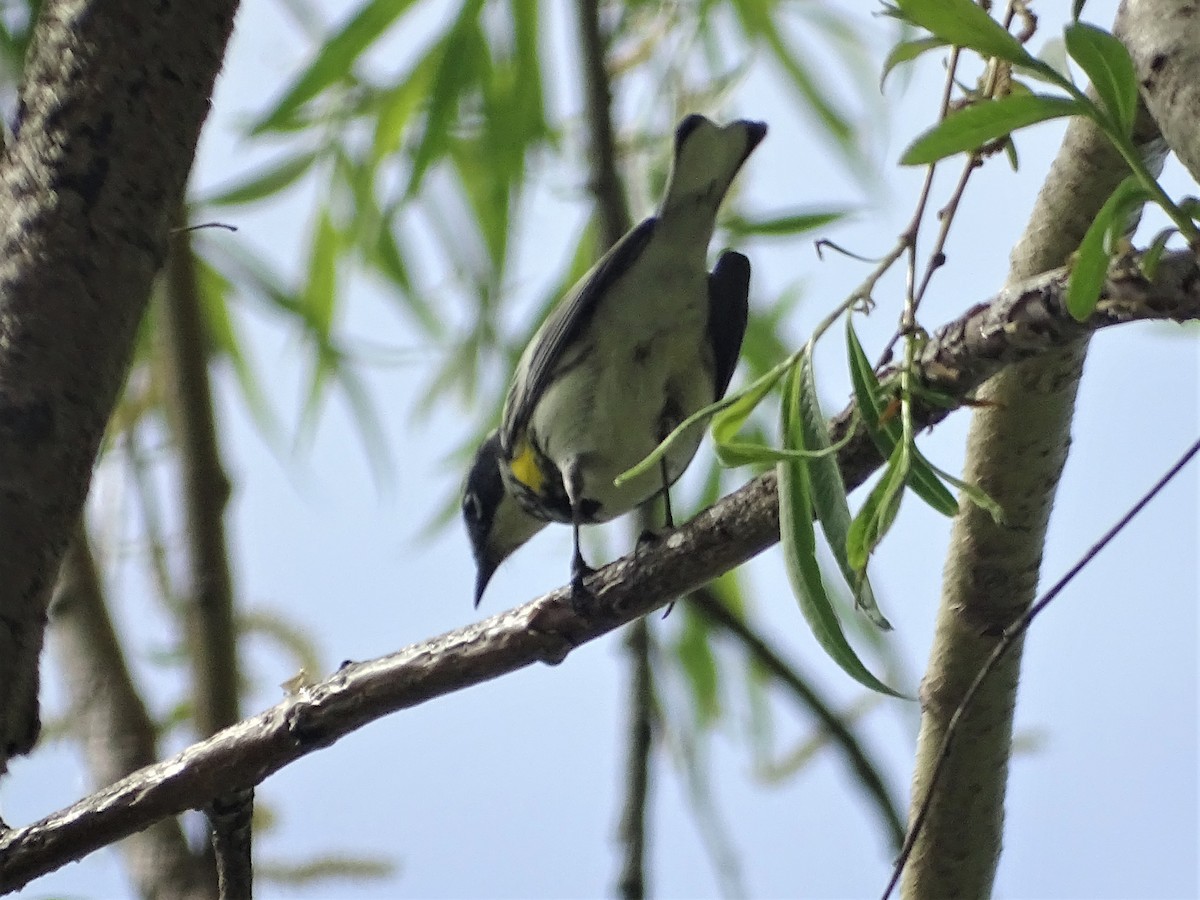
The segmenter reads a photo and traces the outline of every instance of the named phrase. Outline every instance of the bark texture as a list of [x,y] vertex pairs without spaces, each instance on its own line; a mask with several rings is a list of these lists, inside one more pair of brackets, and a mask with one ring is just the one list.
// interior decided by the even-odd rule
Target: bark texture
[[[978,508],[966,502],[953,527],[933,645],[921,692],[922,718],[913,783],[911,819],[928,794],[929,782],[952,714],[1004,630],[1034,600],[1052,504],[1068,451],[1075,397],[1086,354],[1086,340],[1081,338],[1038,358],[1006,369],[982,386],[977,396],[988,404],[974,413],[968,439],[964,479],[979,485],[1004,508],[1006,521],[999,525]],[[963,721],[904,875],[901,894],[906,898],[990,896],[1002,843],[1004,801],[1022,647],[1018,644],[1005,656],[982,687]],[[1075,249],[1097,212],[1128,171],[1120,156],[1089,120],[1073,119],[1011,260],[1009,285],[1063,264]],[[1161,167],[1162,147],[1154,127],[1143,114],[1137,137],[1152,169]]]
[[42,9],[26,64],[13,138],[0,158],[0,548],[0,772],[11,756],[29,751],[38,734],[38,659],[45,627],[47,602],[57,568],[83,504],[100,440],[125,375],[153,276],[163,260],[171,212],[178,206],[237,6],[233,0],[165,0],[153,3],[88,0],[48,0]]
[[1120,6],[1114,30],[1130,52],[1140,84],[1142,98],[1168,146],[1196,180],[1200,181],[1200,82],[1200,5],[1199,0],[1124,0]]

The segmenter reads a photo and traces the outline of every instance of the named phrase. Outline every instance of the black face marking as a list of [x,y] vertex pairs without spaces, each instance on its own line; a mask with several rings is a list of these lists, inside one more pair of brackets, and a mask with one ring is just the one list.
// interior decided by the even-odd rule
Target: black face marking
[[463,518],[477,559],[484,552],[496,510],[500,504],[504,490],[499,468],[500,450],[498,434],[492,434],[482,444],[476,454],[466,482],[462,504]]

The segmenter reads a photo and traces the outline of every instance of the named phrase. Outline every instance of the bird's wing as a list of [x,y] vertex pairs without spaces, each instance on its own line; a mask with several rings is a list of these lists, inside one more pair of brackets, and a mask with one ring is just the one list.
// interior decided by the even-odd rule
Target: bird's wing
[[552,378],[566,350],[573,344],[590,321],[598,303],[615,281],[629,270],[647,245],[657,223],[656,217],[649,217],[629,232],[609,250],[568,296],[559,303],[536,333],[525,352],[507,396],[500,431],[502,446],[506,452],[511,453],[531,418],[536,402]]
[[737,363],[747,323],[750,264],[746,256],[732,250],[722,254],[708,278],[709,309],[708,334],[714,357],[715,400],[721,399],[725,394]]

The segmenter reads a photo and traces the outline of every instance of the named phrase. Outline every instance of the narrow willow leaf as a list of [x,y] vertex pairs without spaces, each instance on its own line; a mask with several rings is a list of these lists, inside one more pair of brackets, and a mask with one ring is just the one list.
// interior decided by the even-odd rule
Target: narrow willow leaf
[[193,201],[201,204],[213,206],[223,206],[238,205],[256,201],[280,192],[301,178],[312,166],[317,157],[317,153],[310,152],[289,158],[253,173],[236,183],[224,188],[219,188],[216,193]]
[[848,210],[836,209],[781,215],[768,218],[751,220],[736,216],[723,219],[722,224],[732,237],[739,238],[747,236],[793,236],[815,230],[845,218]]
[[322,338],[327,338],[331,331],[336,298],[336,280],[339,245],[338,235],[327,208],[320,211],[315,225],[310,247],[306,283],[301,299],[309,324]]
[[[899,697],[905,696],[886,685],[868,670],[848,642],[837,618],[834,606],[826,590],[817,560],[811,485],[805,462],[797,460],[778,464],[781,540],[787,572],[802,612],[818,643],[843,670],[861,684],[875,691]],[[784,383],[781,420],[784,444],[788,449],[801,449],[802,435],[799,404],[801,373],[799,367],[793,367]]]
[[1037,94],[1014,94],[999,99],[980,102],[953,113],[915,139],[903,153],[900,160],[902,165],[926,165],[959,153],[972,151],[1022,128],[1044,121],[1082,113],[1085,109],[1075,100],[1056,96]]
[[438,64],[434,75],[424,118],[424,128],[414,153],[406,196],[410,198],[416,195],[429,167],[442,158],[448,150],[452,126],[458,109],[459,100],[468,87],[479,80],[480,52],[486,53],[487,46],[479,21],[482,0],[464,0],[453,24],[438,44]]
[[400,146],[401,138],[428,95],[438,60],[436,49],[425,54],[413,67],[406,76],[401,77],[395,85],[379,95],[372,147],[371,162],[374,167]]
[[1040,62],[1027,52],[1018,40],[1009,33],[978,4],[972,0],[896,0],[906,20],[925,29],[945,43],[969,48],[987,57],[994,57],[1031,68],[1038,66]]
[[680,664],[690,691],[696,727],[704,729],[712,725],[720,715],[719,694],[719,674],[716,656],[713,651],[709,638],[710,633],[702,617],[685,604],[684,626],[674,648],[676,657]]
[[[878,398],[879,383],[848,316],[847,321],[847,345],[851,376],[857,407],[864,427],[883,459],[890,459],[902,436],[902,425],[896,418],[881,424],[882,406]],[[909,486],[930,506],[944,515],[952,516],[958,513],[958,502],[930,469],[918,460],[909,467]]]
[[[885,631],[893,627],[880,610],[870,584],[865,575],[850,564],[847,553],[847,541],[851,518],[846,489],[835,455],[827,453],[807,461],[807,470],[811,484],[813,503],[817,519],[839,567],[854,593],[856,604],[872,623]],[[811,451],[828,451],[831,447],[826,421],[821,411],[816,387],[811,345],[800,358],[799,421],[803,449]]]
[[1163,253],[1165,252],[1167,243],[1172,236],[1178,234],[1178,229],[1172,226],[1160,230],[1154,237],[1141,256],[1139,262],[1142,273],[1150,281],[1154,281]]
[[1000,504],[978,485],[967,482],[936,466],[917,450],[915,454],[915,459],[928,467],[940,478],[962,491],[969,501],[989,514],[997,525],[1002,525],[1006,521],[1003,509]]
[[858,571],[864,570],[872,553],[892,525],[898,512],[911,461],[911,457],[904,444],[898,443],[889,458],[883,474],[868,496],[861,509],[850,525],[847,542],[847,553],[850,564]]
[[892,48],[883,64],[879,84],[881,91],[888,76],[897,66],[915,59],[926,52],[948,46],[947,42],[939,38],[931,36],[920,38],[900,41]]
[[1066,303],[1068,311],[1079,321],[1085,321],[1094,311],[1104,285],[1110,258],[1106,244],[1110,231],[1124,227],[1132,208],[1148,199],[1149,195],[1132,174],[1122,182],[1104,204],[1085,233],[1071,266]]
[[336,34],[325,43],[310,66],[302,73],[276,105],[252,130],[252,134],[283,129],[299,107],[348,74],[360,55],[398,18],[412,5],[413,0],[371,0]]
[[1065,28],[1065,42],[1069,54],[1087,75],[1109,116],[1119,129],[1122,136],[1128,137],[1132,134],[1138,99],[1138,85],[1133,63],[1124,45],[1111,34],[1094,26],[1076,21]]
[[733,450],[737,445],[734,439],[753,411],[787,371],[791,362],[777,366],[760,377],[744,390],[722,402],[722,407],[713,418],[712,433],[718,456],[724,464],[729,465],[722,456],[723,450]]
[[278,441],[281,431],[267,400],[261,384],[244,352],[238,330],[231,314],[229,299],[231,288],[230,282],[197,253],[194,257],[197,290],[202,304],[207,334],[215,348],[227,358],[232,365],[238,386],[255,423],[264,437],[270,442]]

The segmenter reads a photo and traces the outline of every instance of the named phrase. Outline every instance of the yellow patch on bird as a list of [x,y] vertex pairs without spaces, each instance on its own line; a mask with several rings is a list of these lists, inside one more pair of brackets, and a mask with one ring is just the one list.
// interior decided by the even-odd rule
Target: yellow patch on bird
[[543,486],[544,478],[541,468],[538,464],[535,451],[528,440],[523,440],[520,445],[517,453],[510,462],[510,469],[514,477],[534,493],[539,494]]

